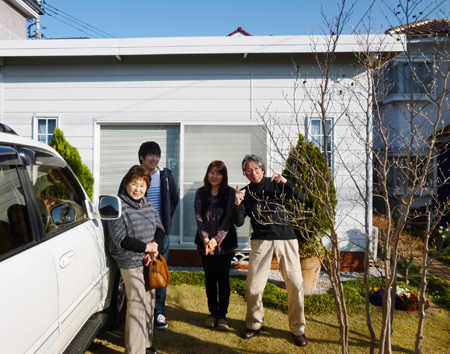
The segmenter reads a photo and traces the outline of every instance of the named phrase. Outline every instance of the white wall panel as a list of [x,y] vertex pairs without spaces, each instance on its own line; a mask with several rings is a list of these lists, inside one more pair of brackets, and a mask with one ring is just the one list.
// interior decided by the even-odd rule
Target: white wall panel
[[[245,145],[229,131],[239,132],[239,126],[261,123],[260,116],[270,105],[270,113],[278,120],[274,135],[282,145],[283,157],[276,156],[267,163],[281,171],[286,157],[292,145],[297,144],[297,133],[305,134],[307,117],[316,117],[310,100],[306,100],[300,108],[297,122],[293,121],[292,108],[285,99],[285,94],[292,100],[295,68],[290,60],[282,64],[272,61],[261,63],[244,62],[207,64],[185,63],[181,56],[179,63],[171,64],[119,64],[53,65],[8,65],[3,68],[3,120],[22,135],[31,136],[31,126],[33,114],[53,113],[60,117],[60,124],[68,141],[79,150],[83,160],[89,167],[99,166],[101,191],[115,194],[120,178],[132,164],[138,163],[136,155],[139,145],[148,138],[144,128],[152,124],[179,126],[185,124],[228,126],[222,131],[229,136],[230,145],[221,145],[220,149],[240,149]],[[363,214],[361,207],[352,204],[352,200],[358,197],[350,181],[348,173],[339,163],[339,157],[335,155],[335,172],[339,198],[338,209],[344,221],[337,230],[344,239],[349,233],[355,237]],[[349,129],[346,119],[337,119],[344,108],[339,102],[329,106],[329,117],[335,119],[334,143],[349,166],[357,172],[361,167],[355,156],[361,154],[363,147]],[[300,65],[307,82],[304,86],[311,91],[320,80],[314,77],[317,71],[311,62]],[[180,183],[201,181],[205,168],[203,160],[201,166],[190,166],[186,173],[186,182],[180,174]],[[339,74],[346,73],[345,84],[358,74],[352,66],[345,64]],[[338,97],[346,103],[352,98],[351,108],[362,114],[353,96]],[[296,101],[308,97],[300,87],[296,93]],[[239,161],[228,162],[232,170],[239,169]],[[98,123],[102,127],[99,135],[95,137],[94,128]],[[94,155],[94,146],[99,146],[99,162]],[[195,139],[184,142],[191,147],[196,143]],[[213,147],[208,153],[211,159],[215,157]],[[121,140],[114,151],[114,139]],[[114,125],[115,130],[103,130]],[[248,151],[241,151],[243,156]],[[104,154],[106,145],[108,153]]]

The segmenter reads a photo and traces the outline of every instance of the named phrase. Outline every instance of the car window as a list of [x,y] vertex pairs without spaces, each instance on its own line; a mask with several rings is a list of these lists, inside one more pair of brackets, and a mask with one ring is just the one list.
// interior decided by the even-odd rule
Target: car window
[[88,219],[85,210],[83,201],[84,197],[74,184],[71,172],[67,169],[56,166],[43,166],[36,165],[27,167],[35,194],[38,199],[39,210],[46,235],[51,235],[64,229],[75,225]]
[[85,208],[84,202],[85,196],[76,178],[71,170],[67,166],[62,159],[48,152],[35,148],[25,148],[23,147],[18,150],[21,158],[25,165],[31,181],[33,189],[38,200],[39,211],[46,236],[52,235],[65,229],[73,226],[88,219]]
[[16,166],[0,165],[0,255],[18,248],[32,241],[29,214],[26,205],[21,182],[19,178]]

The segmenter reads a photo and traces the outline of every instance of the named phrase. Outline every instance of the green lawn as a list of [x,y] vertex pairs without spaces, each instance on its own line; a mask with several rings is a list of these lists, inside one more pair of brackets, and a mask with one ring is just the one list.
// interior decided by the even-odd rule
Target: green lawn
[[[154,345],[159,353],[296,353],[300,352],[311,353],[340,353],[339,330],[332,305],[326,312],[321,310],[330,306],[330,297],[321,295],[307,296],[304,302],[308,304],[306,333],[309,343],[307,348],[300,348],[294,345],[289,330],[286,310],[280,310],[278,306],[285,301],[285,293],[277,288],[271,288],[265,296],[270,301],[265,308],[265,331],[260,335],[250,340],[241,339],[240,336],[245,327],[246,302],[241,294],[246,285],[244,279],[233,276],[233,290],[228,314],[231,330],[227,332],[204,328],[203,323],[207,316],[207,308],[205,291],[202,285],[203,278],[201,274],[174,272],[173,280],[169,286],[166,305],[169,328],[163,331],[155,330]],[[422,346],[422,353],[450,353],[450,311],[438,308],[430,308],[427,312],[425,331],[425,339]],[[393,346],[393,353],[413,353],[418,318],[416,314],[396,312],[394,321]],[[350,292],[350,345],[352,353],[368,353],[369,337],[364,313],[361,313],[360,300],[355,300],[356,292]],[[123,326],[116,331],[103,333],[87,353],[100,354],[123,353]],[[380,330],[381,310],[372,306],[372,318],[377,335]],[[357,288],[361,286],[357,283],[349,288]]]

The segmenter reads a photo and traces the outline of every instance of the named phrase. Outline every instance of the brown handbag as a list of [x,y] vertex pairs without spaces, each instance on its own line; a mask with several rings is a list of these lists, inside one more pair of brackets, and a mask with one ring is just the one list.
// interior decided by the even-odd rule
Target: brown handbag
[[166,287],[170,280],[170,273],[165,260],[162,255],[158,254],[155,260],[151,261],[149,265],[149,287],[152,289],[156,289]]

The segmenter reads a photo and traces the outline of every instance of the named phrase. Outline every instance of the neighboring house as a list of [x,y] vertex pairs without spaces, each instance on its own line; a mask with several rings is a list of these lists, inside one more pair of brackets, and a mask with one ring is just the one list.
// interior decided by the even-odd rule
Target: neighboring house
[[[430,100],[437,100],[445,90],[449,90],[449,83],[445,88],[442,74],[447,72],[450,53],[450,42],[448,37],[450,32],[450,20],[424,20],[386,30],[386,34],[394,36],[401,34],[406,36],[406,51],[390,62],[384,75],[384,90],[381,101],[381,114],[384,118],[383,127],[384,131],[390,130],[390,138],[388,151],[390,160],[395,161],[405,157],[408,151],[404,143],[411,135],[409,124],[411,117],[411,102],[415,105],[414,110],[421,113],[414,114],[414,127],[420,127],[420,134],[416,134],[419,145],[430,136],[432,126],[425,121],[429,119],[432,123],[437,120],[436,105],[430,104]],[[417,195],[412,206],[411,214],[420,211],[436,197],[443,203],[450,195],[448,185],[436,189],[437,178],[450,177],[450,155],[448,151],[436,159],[437,167],[428,174],[429,188],[422,189]],[[402,193],[404,171],[400,168],[392,168],[388,177],[388,185],[391,206],[397,205],[398,201],[396,197]],[[450,142],[450,112],[445,99],[440,125],[439,149]],[[380,200],[374,199],[374,208],[381,212],[386,211],[383,204]],[[384,152],[384,146],[376,139],[376,147]],[[418,146],[416,146],[418,157],[421,153]],[[425,221],[416,218],[416,222]]]
[[237,30],[234,31],[227,36],[236,36],[240,37],[244,36],[252,36],[251,34],[242,29],[242,27],[238,27]]
[[33,18],[38,19],[40,15],[44,14],[44,12],[39,6],[37,0],[0,0],[0,40],[19,40],[27,38],[27,20]]
[[[171,263],[175,263],[177,251],[184,251],[177,264],[186,264],[197,258],[194,243],[196,224],[193,207],[195,191],[200,186],[208,164],[215,159],[223,160],[228,168],[230,184],[234,187],[247,184],[239,164],[246,153],[260,154],[267,159],[267,174],[284,169],[268,153],[268,133],[261,128],[258,112],[264,112],[268,106],[286,124],[292,120],[292,108],[285,100],[284,93],[293,92],[296,70],[293,61],[303,66],[311,86],[321,76],[311,53],[311,36],[228,36],[226,37],[108,39],[41,41],[0,41],[0,56],[5,63],[0,68],[0,122],[8,124],[21,135],[48,142],[56,125],[63,130],[68,141],[79,150],[83,160],[91,169],[95,179],[94,194],[116,194],[122,177],[132,164],[138,164],[137,150],[143,141],[156,140],[162,147],[161,167],[172,168],[180,190],[181,200],[174,219],[171,237]],[[341,219],[338,231],[342,241],[342,251],[350,252],[349,265],[356,259],[360,260],[364,238],[362,233],[364,216],[361,206],[352,204],[357,196],[354,188],[348,183],[349,173],[333,158]],[[348,79],[357,79],[361,73],[354,55],[359,49],[355,36],[343,36],[337,49],[336,72],[346,73]],[[320,141],[321,134],[315,114],[305,110],[300,115],[300,123],[293,133],[304,133],[309,140]],[[335,148],[340,149],[342,139],[351,139],[347,123],[338,122],[332,135]],[[250,223],[239,229],[239,249],[249,249]],[[395,40],[381,36],[386,43],[385,52],[400,51],[402,46]],[[327,50],[322,39],[315,37],[318,52]],[[365,149],[354,140],[351,153],[357,154]],[[355,104],[356,115],[365,113]],[[355,96],[349,95],[343,99],[350,100]],[[331,123],[335,114],[330,114]]]

